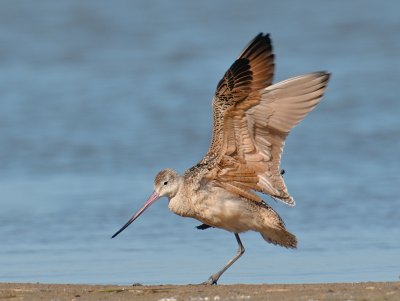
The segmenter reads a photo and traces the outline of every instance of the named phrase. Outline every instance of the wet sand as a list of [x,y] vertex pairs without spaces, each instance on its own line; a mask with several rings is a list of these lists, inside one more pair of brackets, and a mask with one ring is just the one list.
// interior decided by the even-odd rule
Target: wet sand
[[210,286],[200,285],[166,285],[150,286],[134,285],[130,286],[100,285],[76,285],[40,284],[0,283],[0,300],[51,300],[55,301],[104,300],[139,300],[176,301],[181,300],[202,301],[225,300],[268,300],[275,301],[304,300],[308,301],[325,300],[380,301],[378,300],[393,301],[400,301],[400,282],[368,282],[364,283],[344,283],[312,284],[246,285],[242,284]]

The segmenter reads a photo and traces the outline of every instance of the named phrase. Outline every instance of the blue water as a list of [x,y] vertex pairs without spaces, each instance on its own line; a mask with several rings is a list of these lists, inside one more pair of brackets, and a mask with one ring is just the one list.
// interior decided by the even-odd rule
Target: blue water
[[168,211],[166,199],[160,201],[115,239],[109,239],[142,204],[152,191],[153,176],[161,169],[170,167],[182,172],[200,159],[209,147],[212,120],[210,102],[217,82],[245,44],[260,31],[272,33],[277,66],[276,81],[300,74],[318,70],[329,70],[333,75],[324,100],[288,138],[282,164],[289,190],[298,203],[293,209],[265,198],[283,216],[288,228],[299,238],[299,249],[294,251],[266,244],[256,232],[241,235],[247,252],[221,279],[221,283],[288,283],[354,281],[396,281],[400,275],[400,141],[400,103],[399,99],[400,61],[400,3],[387,0],[384,5],[375,1],[218,1],[0,1],[0,281],[62,283],[166,284],[199,283],[220,268],[236,251],[236,242],[232,234],[216,229],[201,231],[194,229],[198,222],[173,215]]

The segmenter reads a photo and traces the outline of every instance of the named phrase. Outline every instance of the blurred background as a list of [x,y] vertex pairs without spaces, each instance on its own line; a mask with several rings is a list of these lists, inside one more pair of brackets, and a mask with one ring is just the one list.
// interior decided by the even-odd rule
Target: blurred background
[[276,58],[275,82],[297,75],[324,69],[333,74],[324,100],[288,137],[282,165],[289,190],[298,203],[294,209],[265,198],[283,217],[289,230],[296,234],[299,240],[298,250],[288,250],[268,244],[255,232],[241,235],[247,252],[221,279],[221,283],[288,283],[399,280],[400,270],[400,159],[400,104],[399,99],[400,61],[400,4],[396,1],[294,1],[50,1],[22,1],[2,0],[0,6],[0,282],[18,282],[131,284],[198,283],[204,281],[234,255],[237,246],[233,234],[216,229],[201,231],[194,229],[198,222],[171,214],[167,208],[167,199],[162,199],[115,239],[109,239],[142,204],[152,191],[153,177],[159,170],[170,167],[182,172],[202,158],[209,146],[212,126],[211,99],[218,81],[248,41],[260,32],[271,32]]

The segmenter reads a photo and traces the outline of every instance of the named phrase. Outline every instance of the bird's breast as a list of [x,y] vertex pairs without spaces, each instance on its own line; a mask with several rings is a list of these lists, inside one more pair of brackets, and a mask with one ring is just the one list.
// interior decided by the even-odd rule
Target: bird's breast
[[194,218],[208,225],[226,230],[232,232],[239,233],[251,230],[258,230],[260,227],[259,213],[250,205],[250,201],[226,191],[222,188],[218,187],[207,187],[191,192],[179,193],[169,200],[169,209],[176,214],[181,216]]
[[192,203],[190,198],[185,194],[181,193],[179,193],[169,200],[169,202],[168,206],[171,211],[176,214],[183,217],[195,217],[195,211],[194,213],[195,208]]

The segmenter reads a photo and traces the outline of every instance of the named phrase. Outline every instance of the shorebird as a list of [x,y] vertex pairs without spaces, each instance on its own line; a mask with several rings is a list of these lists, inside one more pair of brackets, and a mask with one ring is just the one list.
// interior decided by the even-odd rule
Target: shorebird
[[320,101],[326,88],[330,74],[324,71],[310,73],[285,80],[272,85],[274,70],[274,56],[269,35],[261,33],[251,40],[225,74],[218,84],[212,102],[214,122],[211,145],[204,158],[181,175],[172,169],[161,170],[156,176],[154,182],[154,191],[141,209],[118,231],[111,237],[114,238],[135,220],[150,206],[161,197],[169,198],[168,208],[175,214],[196,219],[202,223],[197,229],[206,229],[212,227],[223,229],[233,233],[238,244],[237,253],[222,269],[210,276],[204,284],[216,284],[220,277],[245,251],[238,233],[249,231],[258,231],[267,242],[289,248],[296,248],[297,244],[296,236],[286,230],[283,220],[256,192],[262,193],[291,206],[295,206],[295,201],[289,193],[284,181],[280,167],[280,162],[285,140],[291,129],[301,121]]

